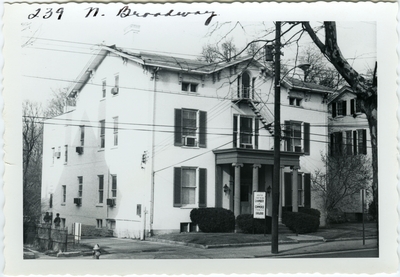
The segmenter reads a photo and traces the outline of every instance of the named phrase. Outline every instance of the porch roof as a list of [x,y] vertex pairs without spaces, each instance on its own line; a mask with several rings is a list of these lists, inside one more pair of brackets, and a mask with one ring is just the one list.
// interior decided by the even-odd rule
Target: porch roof
[[[262,150],[254,149],[234,148],[229,149],[213,150],[216,157],[216,164],[227,164],[234,163],[253,164],[274,165],[274,150]],[[305,154],[301,152],[293,152],[281,151],[280,164],[282,166],[300,166],[299,157]]]

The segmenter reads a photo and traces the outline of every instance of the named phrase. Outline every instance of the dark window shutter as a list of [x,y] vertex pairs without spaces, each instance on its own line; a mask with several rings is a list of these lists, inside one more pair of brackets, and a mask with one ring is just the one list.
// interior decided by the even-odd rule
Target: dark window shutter
[[363,129],[362,132],[363,135],[361,136],[363,136],[362,141],[362,152],[363,150],[362,154],[367,154],[367,150],[366,137],[366,129]]
[[205,148],[206,146],[207,128],[207,113],[204,111],[200,111],[199,114],[199,146]]
[[174,195],[173,206],[176,207],[181,207],[181,168],[174,168]]
[[237,135],[238,120],[238,116],[236,115],[234,115],[233,120],[233,147],[236,148],[237,146],[237,137],[238,133]]
[[285,194],[285,206],[292,206],[292,174],[288,172],[285,172],[284,175]]
[[358,154],[358,150],[357,147],[358,143],[357,138],[357,131],[353,131],[353,154],[356,155]]
[[342,109],[343,113],[342,114],[343,116],[347,115],[347,101],[342,101]]
[[206,207],[207,205],[206,201],[207,199],[207,170],[204,168],[200,168],[199,171],[199,207]]
[[335,145],[334,140],[334,133],[331,133],[330,136],[330,146],[329,144],[330,148],[329,146],[330,154],[331,156],[335,156],[334,145]]
[[335,118],[336,116],[336,103],[332,103],[332,117]]
[[344,133],[340,132],[335,133],[337,134],[337,147],[338,155],[341,156],[342,156],[343,152],[343,134]]
[[304,176],[304,205],[306,208],[310,208],[311,206],[311,178],[310,173],[305,173]]
[[351,99],[350,101],[351,103],[350,102],[351,115],[355,114],[355,99]]
[[306,155],[310,155],[310,123],[306,123],[305,121],[304,126],[304,154]]
[[258,149],[258,145],[259,131],[259,122],[258,118],[253,119],[255,120],[255,149]]
[[291,151],[291,128],[290,121],[285,121],[285,135],[286,139],[287,147],[286,151]]
[[175,115],[174,138],[174,145],[177,146],[181,146],[182,144],[182,110],[180,109],[175,109]]

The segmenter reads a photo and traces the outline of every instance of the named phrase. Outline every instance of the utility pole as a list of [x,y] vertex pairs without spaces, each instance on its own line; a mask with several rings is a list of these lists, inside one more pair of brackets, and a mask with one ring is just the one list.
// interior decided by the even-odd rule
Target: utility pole
[[280,191],[280,139],[281,135],[280,118],[280,54],[280,50],[281,22],[276,22],[275,50],[275,61],[274,65],[275,71],[275,84],[274,107],[274,114],[275,118],[274,123],[274,166],[273,175],[272,198],[272,218],[271,253],[276,254],[278,253],[278,219]]

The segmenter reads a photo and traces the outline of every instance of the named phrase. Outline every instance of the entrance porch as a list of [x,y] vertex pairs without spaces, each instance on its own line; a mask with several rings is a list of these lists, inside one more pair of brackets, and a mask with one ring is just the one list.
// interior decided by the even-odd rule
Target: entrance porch
[[[253,191],[263,191],[267,192],[267,215],[271,216],[272,202],[272,197],[271,190],[273,182],[274,152],[270,150],[260,150],[252,149],[234,148],[232,149],[215,150],[214,153],[216,157],[216,207],[220,207],[228,209],[234,212],[235,216],[242,214],[253,214]],[[303,153],[289,152],[281,152],[281,160],[280,169],[281,171],[280,188],[279,219],[281,222],[282,208],[285,198],[287,203],[287,194],[291,193],[290,205],[294,212],[298,211],[298,187],[297,189],[298,180],[299,158]],[[292,168],[292,174],[290,174],[290,183],[293,184],[289,193],[287,185],[285,194],[285,188],[282,184],[284,183],[284,175],[285,168]]]

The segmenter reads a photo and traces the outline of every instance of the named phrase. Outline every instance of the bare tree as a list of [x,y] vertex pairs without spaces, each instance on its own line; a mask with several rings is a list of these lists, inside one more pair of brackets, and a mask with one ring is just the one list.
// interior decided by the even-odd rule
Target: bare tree
[[233,38],[229,38],[231,39],[227,39],[219,45],[218,43],[214,45],[212,44],[207,44],[203,46],[201,55],[200,59],[209,63],[221,62],[223,61],[228,62],[238,57],[237,53],[238,51],[233,41]]
[[328,224],[333,218],[333,214],[336,210],[341,211],[346,208],[353,207],[359,203],[354,203],[354,196],[358,195],[361,189],[369,189],[371,184],[371,161],[364,155],[353,155],[333,156],[323,155],[322,160],[325,165],[325,170],[317,169],[311,177],[313,191],[319,196],[322,201],[323,210],[327,213],[327,218]]
[[53,96],[48,102],[47,107],[44,113],[45,117],[54,117],[59,115],[65,113],[65,108],[68,106],[75,106],[76,102],[74,98],[72,98],[68,97],[68,93],[66,89],[52,89],[53,95]]
[[23,135],[23,213],[25,222],[37,222],[40,216],[40,202],[41,180],[42,150],[42,138],[43,126],[40,120],[43,115],[42,108],[40,104],[28,101],[23,101],[23,127],[22,131]]

